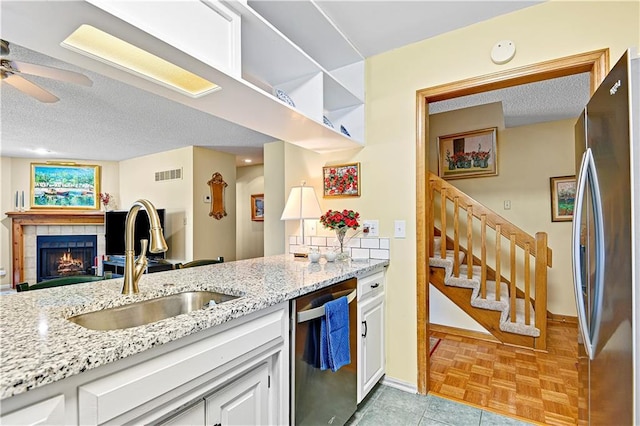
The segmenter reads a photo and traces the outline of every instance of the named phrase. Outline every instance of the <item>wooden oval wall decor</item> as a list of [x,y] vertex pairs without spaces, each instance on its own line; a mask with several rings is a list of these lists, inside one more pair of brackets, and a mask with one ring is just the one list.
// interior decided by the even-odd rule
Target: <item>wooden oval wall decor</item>
[[219,220],[227,215],[224,205],[224,197],[225,189],[228,185],[223,179],[222,175],[216,171],[212,176],[212,178],[206,183],[210,186],[211,196],[211,209],[209,215]]

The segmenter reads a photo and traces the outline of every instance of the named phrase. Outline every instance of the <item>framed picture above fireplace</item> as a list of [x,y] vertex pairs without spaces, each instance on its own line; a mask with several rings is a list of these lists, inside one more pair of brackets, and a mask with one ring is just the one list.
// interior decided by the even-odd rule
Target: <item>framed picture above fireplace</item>
[[97,210],[100,206],[100,165],[87,165],[71,163],[31,163],[30,202],[30,207],[36,209],[44,208],[53,209],[72,209]]

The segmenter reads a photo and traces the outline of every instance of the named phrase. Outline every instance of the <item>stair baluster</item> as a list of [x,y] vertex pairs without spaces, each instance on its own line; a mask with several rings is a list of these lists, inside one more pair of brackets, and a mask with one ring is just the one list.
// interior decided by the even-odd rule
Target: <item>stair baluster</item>
[[469,205],[467,207],[467,270],[467,279],[472,279],[473,275],[473,213],[473,207]]
[[510,236],[510,286],[509,295],[510,293],[510,318],[512,323],[516,322],[516,260],[516,236],[512,233]]
[[502,237],[501,230],[501,224],[496,224],[495,227],[496,239],[495,244],[495,260],[496,268],[495,266],[496,275],[495,300],[500,302],[501,298],[501,290],[501,253],[502,255],[501,244]]
[[[431,282],[467,313],[471,315],[492,334],[507,343],[539,349],[546,349],[547,268],[551,267],[552,253],[547,244],[546,233],[537,233],[534,238],[439,177],[430,174],[429,188],[432,204],[426,213],[429,224],[429,252],[431,256]],[[495,259],[488,259],[487,246],[488,242],[487,227],[495,230]],[[460,218],[461,208],[467,211],[466,248],[461,242]],[[480,258],[474,256],[474,226],[480,234]],[[502,264],[502,257],[507,255],[507,247],[502,245],[502,237],[509,240],[508,263]],[[518,272],[522,266],[524,278],[523,289],[518,286]],[[435,243],[438,232],[440,236],[440,251]],[[506,273],[509,267],[509,280],[502,277],[502,272]],[[479,225],[474,223],[474,217],[479,218]],[[531,265],[531,257],[534,257],[535,266]],[[523,256],[522,261],[518,260],[520,252]],[[438,206],[440,210],[439,218],[437,214]],[[495,295],[490,294],[495,288]],[[454,234],[450,238],[448,232]]]
[[487,240],[486,236],[487,218],[486,214],[481,215],[481,295],[484,300],[487,297],[486,292],[487,271],[486,252]]
[[459,197],[454,197],[454,217],[453,221],[454,231],[454,257],[453,272],[453,276],[457,278],[459,277],[459,271],[460,267],[459,262]]

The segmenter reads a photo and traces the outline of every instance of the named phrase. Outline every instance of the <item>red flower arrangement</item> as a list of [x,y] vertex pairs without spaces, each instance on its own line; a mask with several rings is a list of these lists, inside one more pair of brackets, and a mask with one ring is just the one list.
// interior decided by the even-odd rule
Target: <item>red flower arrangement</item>
[[320,217],[320,221],[324,226],[324,227],[336,230],[342,228],[350,228],[356,230],[359,226],[359,213],[352,210],[346,210],[346,209],[341,212],[337,211],[329,210],[323,215]]
[[111,195],[108,193],[99,193],[99,198],[100,196],[101,201],[105,207],[108,206],[111,200]]

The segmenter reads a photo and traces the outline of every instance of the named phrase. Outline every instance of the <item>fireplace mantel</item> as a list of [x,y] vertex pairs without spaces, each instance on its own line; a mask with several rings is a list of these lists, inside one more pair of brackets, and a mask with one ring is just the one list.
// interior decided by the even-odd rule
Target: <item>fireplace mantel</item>
[[93,210],[51,210],[31,210],[25,211],[7,212],[6,215],[12,219],[12,245],[13,249],[12,258],[12,285],[22,282],[24,275],[24,237],[23,226],[51,225],[79,225],[83,224],[100,225],[104,225],[104,212]]

